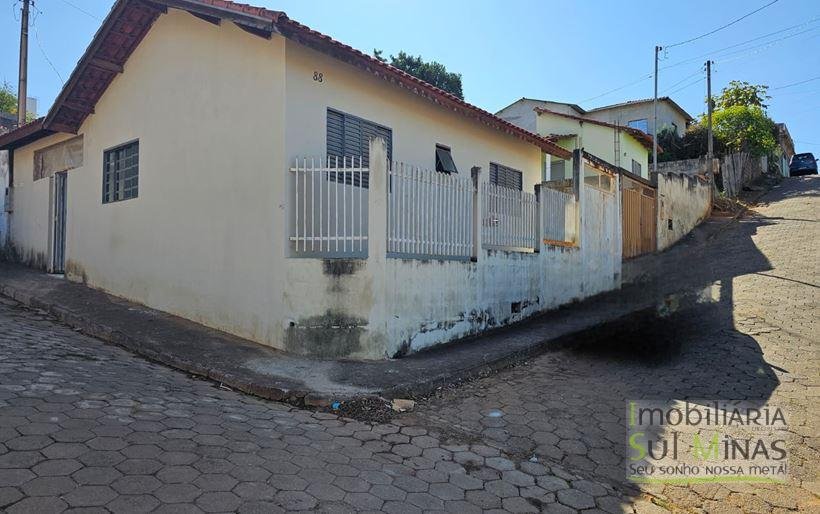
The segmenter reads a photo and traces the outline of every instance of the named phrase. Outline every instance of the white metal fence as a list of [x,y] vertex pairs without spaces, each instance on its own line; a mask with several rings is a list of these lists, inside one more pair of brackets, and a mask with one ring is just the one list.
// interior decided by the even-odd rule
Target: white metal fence
[[454,174],[446,174],[396,162],[389,168],[388,196],[387,251],[394,256],[425,257],[471,258],[473,249],[473,208],[475,188],[471,179]]
[[368,198],[369,168],[363,167],[361,158],[328,158],[324,159],[298,159],[290,171],[293,175],[292,188],[293,209],[291,213],[291,242],[294,255],[310,257],[367,257]]
[[525,251],[533,251],[538,248],[537,237],[537,218],[538,204],[535,194],[525,192],[488,183],[482,183],[481,187],[483,207],[482,220],[482,243],[485,248]]
[[539,201],[542,205],[543,217],[541,221],[542,230],[541,231],[544,239],[555,241],[568,241],[572,238],[567,229],[567,221],[574,223],[574,215],[575,213],[573,208],[576,204],[574,196],[575,195],[542,186],[539,195]]
[[[446,174],[401,163],[387,164],[386,248],[388,257],[469,259],[475,254],[475,229],[480,230],[482,248],[524,252],[538,251],[541,240],[570,241],[574,236],[575,211],[578,207],[574,195],[542,186],[538,195],[489,183],[481,183],[477,192],[473,178],[455,174]],[[326,258],[366,258],[368,254],[368,223],[370,171],[360,159],[298,159],[291,169],[290,251],[292,256]],[[481,194],[482,212],[477,220],[474,212],[477,194]]]

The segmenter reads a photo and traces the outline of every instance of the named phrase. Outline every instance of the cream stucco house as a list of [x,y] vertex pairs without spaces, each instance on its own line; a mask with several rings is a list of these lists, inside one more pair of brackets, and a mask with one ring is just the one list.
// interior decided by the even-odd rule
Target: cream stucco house
[[[500,110],[497,114],[501,118],[546,137],[569,150],[583,148],[617,168],[622,168],[635,175],[647,179],[649,175],[648,161],[652,148],[652,138],[646,132],[623,125],[613,124],[588,117],[585,110],[574,104],[523,98]],[[568,178],[571,171],[563,159],[553,158],[550,163],[545,161],[543,168],[545,180],[552,180]]]
[[[11,213],[10,250],[19,260],[113,294],[280,349],[317,356],[380,358],[398,356],[498,325],[620,285],[620,239],[616,177],[576,154],[575,171],[611,176],[602,189],[578,184],[574,196],[538,190],[544,160],[572,158],[569,148],[514,125],[294,21],[280,12],[219,0],[117,0],[47,116],[0,137],[0,150],[10,150]],[[568,242],[554,248],[541,241],[546,226]]]
[[[623,126],[634,128],[649,134],[653,134],[655,114],[653,98],[628,101],[590,109],[585,112],[585,117]],[[668,129],[674,130],[678,135],[683,136],[688,125],[695,119],[669,96],[658,97],[657,114],[658,132]]]

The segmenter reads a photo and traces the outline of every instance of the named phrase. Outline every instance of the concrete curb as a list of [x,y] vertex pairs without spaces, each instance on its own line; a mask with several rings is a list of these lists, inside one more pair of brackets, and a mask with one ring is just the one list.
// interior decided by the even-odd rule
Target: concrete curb
[[13,300],[29,308],[42,311],[52,316],[65,325],[86,335],[117,346],[146,359],[193,375],[219,383],[248,394],[275,401],[280,401],[299,406],[317,406],[325,403],[325,399],[307,391],[294,390],[264,385],[221,371],[213,367],[205,367],[169,352],[155,352],[139,343],[134,337],[86,318],[54,303],[50,303],[27,292],[6,284],[0,287],[0,294]]

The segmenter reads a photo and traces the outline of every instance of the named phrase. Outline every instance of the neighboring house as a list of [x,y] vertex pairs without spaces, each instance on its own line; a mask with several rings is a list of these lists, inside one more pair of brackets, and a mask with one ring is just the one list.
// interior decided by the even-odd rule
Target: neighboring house
[[536,108],[547,109],[554,112],[578,116],[583,116],[585,112],[581,107],[575,104],[526,98],[522,98],[518,100],[498,111],[496,115],[514,124],[531,132],[537,133],[537,118],[535,112]]
[[[638,129],[648,134],[653,134],[654,120],[654,99],[642,99],[629,101],[587,110],[584,117],[619,125]],[[683,135],[688,125],[695,119],[669,97],[658,97],[658,133],[667,128],[673,128],[678,135]]]
[[[652,138],[644,132],[630,127],[616,125],[587,118],[583,109],[576,105],[522,98],[498,112],[498,116],[521,127],[549,138],[565,149],[570,150],[582,148],[610,164],[628,171],[643,178],[649,178],[648,162],[652,147]],[[553,180],[569,178],[571,170],[563,159],[553,157],[549,163],[545,162],[543,167],[545,180]]]
[[[648,180],[649,174],[648,164],[653,142],[651,136],[639,130],[539,108],[536,108],[538,133],[550,138],[565,149],[584,149],[617,168],[622,168],[635,175]],[[564,160],[553,158],[549,166],[545,166],[545,180],[567,179],[569,171]]]
[[[568,150],[292,20],[283,13],[219,0],[118,0],[46,116],[0,137],[0,150],[11,150],[13,177],[12,243],[18,259],[110,293],[281,349],[326,357],[391,357],[516,320],[541,310],[620,286],[620,240],[616,176],[602,169],[596,188],[577,183],[575,196],[547,191],[561,218],[548,217],[557,233],[576,231],[567,248],[545,249],[536,230],[542,206],[534,193],[544,160],[572,158]],[[483,243],[485,233],[499,236],[494,247]],[[500,230],[508,226],[522,237],[511,238]],[[346,252],[356,244],[363,255]],[[385,258],[384,247],[400,258]]]

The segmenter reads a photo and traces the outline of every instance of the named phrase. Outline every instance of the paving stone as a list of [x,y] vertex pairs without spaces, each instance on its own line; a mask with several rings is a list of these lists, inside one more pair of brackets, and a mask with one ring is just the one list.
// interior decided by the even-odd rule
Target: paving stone
[[221,491],[223,492],[215,492],[205,493],[196,500],[197,505],[206,512],[234,512],[243,501],[238,496],[230,492]]
[[68,508],[68,504],[59,498],[55,497],[42,497],[40,498],[33,497],[26,498],[14,504],[7,509],[7,514],[43,514],[60,513],[64,511]]
[[0,469],[0,486],[18,486],[36,477],[36,475],[31,471],[27,469]]
[[[306,511],[314,509],[318,503],[316,499],[302,491],[280,491],[276,496],[276,502],[287,510],[302,510]],[[347,493],[350,494],[359,494],[357,493]]]
[[570,507],[577,509],[589,509],[595,507],[595,502],[592,496],[582,491],[575,489],[564,489],[557,492],[556,496],[559,502]]
[[71,507],[83,507],[102,506],[109,502],[117,496],[116,492],[107,486],[88,485],[78,487],[62,497]]
[[41,477],[35,478],[21,485],[20,488],[26,496],[57,496],[66,494],[78,486],[70,478],[60,476],[58,477]]
[[152,496],[148,495],[120,495],[106,506],[112,513],[127,513],[131,514],[146,513],[150,512],[157,508],[160,504],[159,500]]
[[1,509],[18,501],[24,497],[20,490],[14,487],[0,487],[0,509]]
[[71,475],[72,479],[77,483],[81,485],[106,485],[113,482],[122,476],[121,472],[115,468],[111,467],[84,467]]

